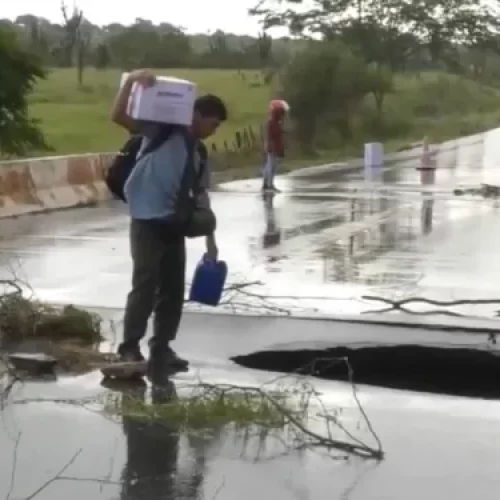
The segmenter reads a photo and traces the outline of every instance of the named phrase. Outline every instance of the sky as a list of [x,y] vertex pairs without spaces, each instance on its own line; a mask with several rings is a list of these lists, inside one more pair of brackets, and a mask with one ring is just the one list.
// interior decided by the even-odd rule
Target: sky
[[[178,1],[168,0],[141,0],[137,1],[129,0],[76,0],[76,4],[83,12],[85,17],[94,24],[101,25],[117,22],[124,24],[132,24],[137,17],[152,20],[155,24],[166,22],[185,28],[189,33],[205,33],[219,29],[237,34],[245,34],[256,35],[259,31],[258,21],[248,15],[248,9],[257,4],[256,0],[182,0]],[[28,13],[45,18],[53,22],[61,22],[61,0],[15,0],[9,1],[3,0],[0,12],[0,17],[14,20],[17,16]],[[68,11],[72,10],[73,0],[66,0]]]

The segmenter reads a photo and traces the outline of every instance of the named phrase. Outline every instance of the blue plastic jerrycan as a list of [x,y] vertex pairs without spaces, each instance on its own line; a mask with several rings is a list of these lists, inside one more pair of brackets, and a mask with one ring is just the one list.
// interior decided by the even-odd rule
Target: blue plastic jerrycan
[[224,287],[228,271],[227,265],[225,261],[213,261],[207,258],[206,253],[198,264],[195,270],[190,290],[189,299],[191,301],[200,303],[205,305],[216,306],[219,304]]

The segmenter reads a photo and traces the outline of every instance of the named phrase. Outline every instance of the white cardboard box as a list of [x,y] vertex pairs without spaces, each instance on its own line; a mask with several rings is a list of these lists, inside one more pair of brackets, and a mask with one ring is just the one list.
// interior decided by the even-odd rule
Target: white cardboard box
[[[190,125],[192,121],[194,106],[197,95],[197,89],[194,83],[172,77],[157,77],[157,82],[153,87],[146,88],[138,84],[134,84],[129,100],[127,112],[133,118],[137,120],[186,125]],[[126,74],[121,77],[121,86],[125,82]]]
[[366,168],[378,168],[382,167],[384,161],[383,146],[381,143],[366,143],[364,146],[364,159]]
[[377,182],[381,181],[382,169],[384,162],[384,158],[383,143],[366,143],[364,146],[364,175],[365,181]]

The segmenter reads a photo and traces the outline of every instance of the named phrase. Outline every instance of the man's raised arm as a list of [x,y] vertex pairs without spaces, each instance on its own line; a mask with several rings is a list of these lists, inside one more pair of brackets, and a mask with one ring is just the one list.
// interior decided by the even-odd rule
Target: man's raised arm
[[125,81],[119,90],[116,96],[112,107],[110,116],[112,121],[117,124],[126,129],[129,133],[133,134],[138,132],[138,125],[136,121],[127,114],[128,101],[133,85],[137,83],[146,87],[154,85],[155,81],[155,77],[151,70],[145,69],[141,69],[130,72]]

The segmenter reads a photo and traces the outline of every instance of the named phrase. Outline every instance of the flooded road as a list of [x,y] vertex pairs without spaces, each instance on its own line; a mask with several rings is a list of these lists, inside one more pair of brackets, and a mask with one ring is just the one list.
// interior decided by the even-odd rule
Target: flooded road
[[[219,220],[218,244],[221,258],[228,262],[231,283],[260,282],[250,289],[257,296],[273,296],[282,307],[307,313],[352,314],[378,309],[385,304],[363,301],[365,295],[402,299],[415,296],[446,301],[461,299],[495,299],[500,271],[500,261],[497,257],[500,242],[498,202],[478,196],[455,196],[452,191],[458,186],[478,187],[482,182],[494,182],[500,169],[494,147],[499,131],[441,145],[438,151],[436,180],[429,186],[417,170],[420,149],[377,173],[369,182],[363,181],[363,169],[336,167],[305,169],[279,179],[283,194],[262,197],[259,181],[239,181],[223,185],[212,197]],[[0,222],[0,260],[5,265],[14,266],[41,298],[50,301],[101,307],[122,307],[129,285],[128,219],[125,205],[116,201],[107,207],[83,209]],[[497,305],[463,306],[451,310],[466,315],[494,316]],[[188,247],[188,278],[203,253],[203,241],[190,241]],[[426,311],[428,304],[411,305],[412,311]]]
[[[279,435],[264,442],[233,429],[222,429],[216,432],[172,435],[165,423],[129,417],[114,419],[99,412],[96,403],[85,404],[85,399],[104,394],[99,371],[78,378],[62,378],[56,383],[21,384],[13,390],[1,413],[0,440],[0,498],[7,498],[12,485],[11,498],[29,498],[33,492],[48,483],[35,497],[42,500],[126,499],[130,500],[169,499],[173,500],[232,499],[252,500],[257,496],[276,499],[345,500],[448,498],[468,500],[475,494],[486,500],[496,500],[500,483],[498,434],[500,430],[500,402],[437,396],[359,386],[357,395],[386,452],[386,458],[380,463],[354,458],[343,458],[339,452],[308,448],[295,450],[284,447]],[[437,344],[475,345],[484,342],[483,336],[433,332],[431,336],[423,330],[364,325],[346,325],[320,321],[195,314],[186,316],[178,343],[180,353],[190,353],[191,372],[174,377],[172,381],[177,392],[186,384],[202,380],[212,383],[261,386],[275,377],[265,372],[242,369],[228,361],[229,356],[270,347],[275,342],[293,349],[301,345],[317,346],[349,341],[354,342],[375,338],[387,342],[416,342],[425,338]],[[372,439],[348,384],[316,380],[313,385],[321,395],[321,406],[312,412],[314,416],[330,410],[356,438],[371,443]],[[134,393],[148,399],[155,396],[137,386]],[[315,429],[321,419],[313,418],[311,426]],[[75,457],[67,469],[58,473]],[[119,394],[112,386],[109,391]]]
[[[279,179],[280,195],[261,197],[258,181],[242,181],[223,185],[212,197],[219,220],[219,255],[229,263],[231,284],[255,283],[230,296],[225,311],[260,315],[264,317],[200,313],[185,315],[176,348],[192,362],[190,372],[172,378],[177,389],[196,380],[259,386],[275,378],[271,373],[240,368],[229,358],[267,349],[309,349],[356,342],[449,344],[485,347],[489,335],[426,330],[427,317],[411,315],[409,320],[425,326],[415,328],[367,323],[360,324],[276,317],[280,314],[317,315],[357,314],[386,306],[363,298],[367,295],[398,299],[418,296],[436,300],[497,299],[500,279],[500,216],[496,201],[476,196],[453,196],[456,186],[474,187],[500,179],[495,145],[500,135],[496,132],[440,146],[435,183],[423,185],[418,166],[418,152],[365,181],[362,169],[330,167],[299,171]],[[347,500],[496,499],[500,485],[500,402],[433,395],[360,386],[357,394],[382,442],[387,458],[380,463],[328,455],[313,449],[285,450],[281,440],[267,440],[263,450],[259,441],[227,428],[209,435],[175,435],[159,423],[131,418],[111,419],[93,402],[84,400],[119,390],[102,386],[99,371],[78,377],[62,377],[58,381],[16,384],[1,408],[0,445],[0,499],[81,500],[93,499],[252,500],[258,497],[280,500]],[[95,307],[116,329],[108,332],[107,348],[114,349],[119,338],[122,310],[130,279],[126,208],[118,202],[106,206],[0,221],[0,258],[6,276],[13,272],[45,300]],[[349,384],[314,380],[324,404],[336,411],[344,424],[358,439],[371,439]],[[498,305],[462,305],[451,309],[465,315],[493,318]],[[189,241],[188,272],[190,276],[203,251],[203,242]],[[458,324],[477,325],[476,319],[453,318]],[[435,306],[415,304],[412,311],[435,310]]]

